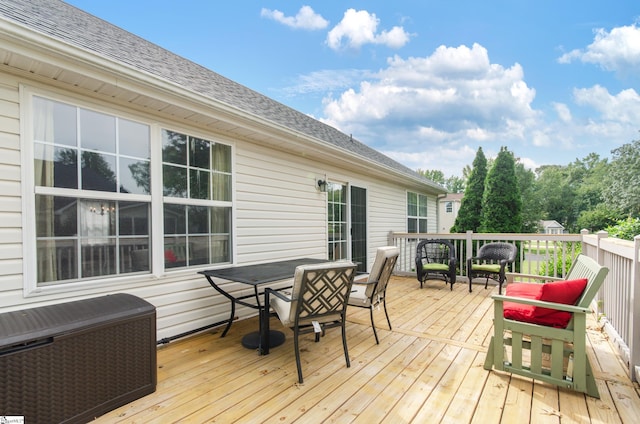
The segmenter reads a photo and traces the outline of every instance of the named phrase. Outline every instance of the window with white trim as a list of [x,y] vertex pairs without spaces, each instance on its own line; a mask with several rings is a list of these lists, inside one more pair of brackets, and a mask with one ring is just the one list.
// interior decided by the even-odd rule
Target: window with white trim
[[448,213],[453,213],[453,202],[449,201],[448,200],[445,204],[445,212]]
[[231,150],[230,146],[209,141],[173,131],[162,129],[163,186],[164,202],[163,212],[164,218],[164,249],[165,267],[170,268],[230,261],[231,225]]
[[[164,263],[155,264],[160,269],[229,262],[231,258],[231,146],[162,129],[162,142],[153,143],[151,125],[64,102],[35,95],[32,99],[32,144],[30,148],[33,170],[33,205],[35,261],[34,276],[37,287],[119,276],[124,274],[152,272],[153,248],[164,250]],[[151,212],[155,202],[162,211],[164,226],[151,220]],[[162,181],[163,192],[153,193],[152,181]],[[157,165],[151,160],[153,148],[158,148]]]
[[407,192],[407,233],[426,233],[428,228],[427,213],[427,196],[413,192]]

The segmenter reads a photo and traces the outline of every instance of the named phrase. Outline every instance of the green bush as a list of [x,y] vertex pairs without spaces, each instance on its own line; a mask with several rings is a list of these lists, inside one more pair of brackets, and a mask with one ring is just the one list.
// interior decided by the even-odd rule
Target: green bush
[[546,263],[540,264],[540,275],[553,276],[562,276],[566,275],[574,260],[574,255],[577,256],[581,251],[581,243],[577,242],[566,243],[564,253],[562,252],[562,243],[557,243],[555,247],[556,253],[550,251],[548,252],[550,256]]
[[635,236],[640,234],[640,218],[632,218],[630,217],[625,220],[618,221],[616,225],[610,226],[604,229],[606,230],[610,236],[626,240],[632,240]]

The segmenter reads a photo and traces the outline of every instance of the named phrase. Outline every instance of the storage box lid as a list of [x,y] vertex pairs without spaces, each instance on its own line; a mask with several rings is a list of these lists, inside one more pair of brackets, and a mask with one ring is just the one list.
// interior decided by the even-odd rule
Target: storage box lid
[[155,307],[146,301],[130,294],[119,293],[100,297],[4,313],[0,314],[0,349],[7,348],[19,344],[23,344],[64,334],[93,326],[144,314],[155,313]]

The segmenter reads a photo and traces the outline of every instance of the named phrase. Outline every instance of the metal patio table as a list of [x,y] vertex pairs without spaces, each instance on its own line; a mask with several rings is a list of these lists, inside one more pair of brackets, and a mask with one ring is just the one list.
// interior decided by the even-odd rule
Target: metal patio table
[[[247,348],[258,349],[260,354],[264,354],[260,342],[263,329],[263,308],[266,306],[261,304],[260,299],[263,293],[258,290],[260,286],[266,284],[294,277],[296,266],[327,262],[327,259],[299,258],[297,259],[287,260],[251,265],[245,265],[200,271],[198,273],[204,275],[213,288],[231,301],[231,309],[230,316],[221,337],[225,336],[230,328],[234,318],[236,304],[259,310],[259,330],[245,335],[242,340],[242,345]],[[221,280],[227,282],[236,282],[253,286],[253,294],[239,296],[235,296],[225,290],[216,280]],[[269,330],[269,347],[279,346],[284,343],[285,335],[281,331]]]

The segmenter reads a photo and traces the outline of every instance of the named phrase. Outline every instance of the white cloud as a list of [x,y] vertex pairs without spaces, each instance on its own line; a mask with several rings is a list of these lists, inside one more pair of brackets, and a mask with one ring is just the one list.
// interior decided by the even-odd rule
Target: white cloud
[[636,24],[628,26],[613,28],[610,33],[603,29],[596,30],[594,40],[585,50],[577,49],[563,55],[557,60],[561,63],[569,63],[575,60],[579,60],[585,63],[597,64],[606,70],[616,72],[626,76],[640,71],[640,29]]
[[374,78],[361,82],[358,88],[349,88],[336,98],[329,96],[325,99],[325,121],[349,133],[360,134],[362,139],[386,137],[386,142],[391,142],[399,132],[409,140],[406,144],[418,144],[426,141],[447,142],[466,140],[522,139],[524,128],[538,120],[538,114],[530,107],[536,92],[525,83],[521,66],[516,64],[509,68],[490,63],[486,49],[475,43],[472,48],[461,46],[456,48],[440,46],[431,56],[403,59],[397,56],[389,59],[387,68],[380,71]]
[[564,122],[571,122],[572,118],[571,112],[569,108],[566,104],[560,103],[553,103],[553,106],[557,114],[559,119]]
[[357,11],[354,9],[348,9],[344,14],[342,21],[329,31],[326,41],[328,46],[334,50],[339,50],[343,48],[357,49],[366,44],[379,44],[394,48],[399,48],[405,45],[409,40],[409,35],[403,28],[398,26],[394,27],[389,31],[384,31],[378,32],[379,19],[375,15],[364,10]]
[[320,15],[314,12],[314,10],[309,6],[301,6],[301,8],[295,16],[285,16],[284,13],[278,10],[271,10],[264,8],[261,11],[261,16],[267,18],[272,19],[285,25],[295,29],[317,30],[326,28],[328,26],[329,22]]
[[611,95],[607,89],[599,85],[596,85],[590,88],[575,89],[573,94],[577,104],[583,106],[588,106],[600,112],[601,117],[606,120],[615,122],[632,124],[637,126],[640,121],[640,95],[633,89],[627,89],[622,91],[616,95]]

